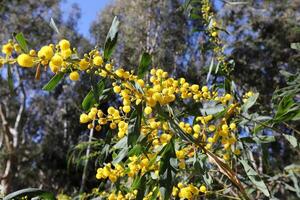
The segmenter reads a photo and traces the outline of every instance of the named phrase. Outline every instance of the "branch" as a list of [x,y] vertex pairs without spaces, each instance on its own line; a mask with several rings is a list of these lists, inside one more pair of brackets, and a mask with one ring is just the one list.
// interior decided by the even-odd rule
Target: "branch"
[[23,114],[25,109],[26,98],[26,94],[25,90],[24,85],[20,77],[19,68],[16,69],[17,73],[20,84],[20,88],[22,95],[22,101],[18,112],[14,126],[14,128],[17,134],[19,126],[19,125]]

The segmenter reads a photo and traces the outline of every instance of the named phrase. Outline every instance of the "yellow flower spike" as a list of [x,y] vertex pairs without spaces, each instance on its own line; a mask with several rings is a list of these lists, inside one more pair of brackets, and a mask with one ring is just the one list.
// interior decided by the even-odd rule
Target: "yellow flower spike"
[[43,46],[38,53],[38,57],[42,59],[50,60],[53,56],[54,54],[53,49],[49,46]]
[[11,55],[14,49],[14,48],[13,46],[10,42],[2,46],[2,53],[7,55]]
[[97,66],[101,66],[103,64],[103,60],[101,56],[96,56],[95,58],[94,56],[93,63],[93,64]]
[[76,71],[72,71],[74,72],[71,72],[69,76],[70,80],[74,81],[78,81],[80,76],[78,72]]
[[110,122],[110,128],[112,129],[116,129],[117,126],[116,123],[112,122],[111,124]]
[[88,69],[89,67],[89,62],[85,59],[81,59],[79,63],[79,69],[83,71]]
[[64,39],[63,39],[59,42],[59,46],[61,50],[65,50],[70,49],[70,42],[68,40]]
[[148,106],[146,106],[144,110],[145,114],[148,115],[152,113],[152,108]]
[[22,67],[29,67],[29,68],[34,66],[34,62],[33,57],[32,57],[27,54],[22,54],[18,56],[17,60],[18,64]]

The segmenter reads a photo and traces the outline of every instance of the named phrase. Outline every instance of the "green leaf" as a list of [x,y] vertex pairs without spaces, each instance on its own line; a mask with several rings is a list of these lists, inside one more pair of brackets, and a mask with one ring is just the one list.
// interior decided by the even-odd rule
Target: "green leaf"
[[250,180],[259,190],[263,192],[265,196],[269,197],[270,195],[269,191],[263,180],[262,180],[258,174],[248,163],[248,161],[241,159],[240,161],[244,168],[246,173]]
[[18,191],[11,193],[4,197],[3,200],[12,200],[18,198],[18,199],[27,196],[27,199],[31,199],[35,197],[42,197],[42,199],[51,200],[55,200],[55,198],[54,194],[51,193],[40,189],[34,188],[29,188],[25,189],[19,190]]
[[300,51],[300,43],[291,43],[291,48],[296,50]]
[[143,152],[143,147],[139,144],[137,144],[129,151],[128,156],[139,155]]
[[150,65],[151,65],[152,60],[151,59],[151,55],[148,53],[144,52],[141,57],[140,62],[138,68],[138,78],[143,78],[145,74],[148,70]]
[[48,91],[52,91],[58,84],[62,79],[64,77],[65,73],[57,73],[42,89]]
[[50,26],[56,33],[60,35],[59,29],[57,27],[55,22],[53,18],[51,16],[50,22]]
[[127,140],[128,147],[132,147],[135,145],[140,134],[141,125],[142,113],[142,104],[138,104],[140,105],[137,105],[135,110],[132,113],[130,117],[128,129],[128,142]]
[[109,60],[115,48],[117,42],[118,34],[118,27],[120,22],[119,21],[117,17],[118,16],[115,16],[111,25],[110,29],[106,38],[105,44],[104,47],[104,59],[105,61]]
[[173,186],[176,173],[176,169],[173,167],[171,162],[172,158],[176,159],[175,149],[174,148],[174,143],[172,139],[165,147],[160,160],[160,167],[159,172],[160,180],[159,178],[160,194],[162,199],[165,200],[169,200],[171,196]]
[[7,65],[7,74],[8,84],[11,95],[15,94],[14,93],[14,89],[13,78],[12,74],[11,67],[10,65]]
[[127,156],[128,152],[128,148],[126,147],[127,148],[123,148],[113,160],[112,163],[114,165],[119,163]]
[[298,146],[298,142],[296,138],[297,137],[291,136],[293,135],[284,134],[283,135],[288,142],[294,147],[292,148],[296,148]]
[[100,95],[102,94],[105,86],[103,80],[100,80],[94,88],[98,88],[95,90],[97,91],[99,96],[98,95],[98,99],[95,98],[96,95],[94,93],[95,89],[91,89],[88,93],[84,99],[82,103],[82,108],[86,111],[88,110],[97,103],[98,100]]
[[209,73],[208,71],[206,82],[208,83],[209,79],[211,75],[212,69],[213,71],[214,63],[214,58],[212,58],[209,69]]
[[247,113],[250,108],[255,104],[258,98],[259,94],[260,93],[254,93],[252,97],[251,95],[250,99],[249,97],[245,104],[242,105],[241,110],[244,112],[242,113]]
[[141,174],[139,174],[134,180],[131,186],[131,190],[133,191],[134,190],[138,190],[138,192],[136,198],[137,199],[143,199],[144,195],[145,197],[146,182],[147,178],[146,180],[146,175],[145,173],[142,177]]
[[27,53],[29,52],[26,40],[23,34],[24,33],[18,33],[15,37],[15,38],[17,42],[20,46],[23,51],[23,52]]
[[253,137],[244,137],[240,138],[241,141],[247,143],[258,143],[256,144],[271,143],[276,141],[276,140],[274,136],[255,136]]

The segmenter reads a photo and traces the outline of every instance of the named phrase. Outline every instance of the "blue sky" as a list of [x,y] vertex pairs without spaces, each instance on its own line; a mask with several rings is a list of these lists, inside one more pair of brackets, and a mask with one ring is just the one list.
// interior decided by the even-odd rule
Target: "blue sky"
[[97,15],[103,8],[114,1],[112,0],[65,0],[62,4],[61,6],[65,16],[63,17],[67,17],[70,12],[72,5],[72,4],[77,3],[79,6],[81,10],[81,18],[78,23],[78,29],[81,34],[88,38],[90,37],[89,30],[91,24],[95,19]]

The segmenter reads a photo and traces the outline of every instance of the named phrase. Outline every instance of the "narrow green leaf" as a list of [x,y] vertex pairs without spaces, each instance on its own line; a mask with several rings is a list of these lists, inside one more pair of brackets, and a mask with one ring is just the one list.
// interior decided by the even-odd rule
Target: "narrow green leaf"
[[17,199],[21,199],[21,198],[26,196],[28,198],[26,199],[31,199],[35,197],[44,197],[44,199],[51,200],[55,200],[55,196],[51,193],[40,189],[34,188],[29,188],[25,189],[19,190],[9,194],[2,199],[5,200],[10,200]]
[[151,65],[152,60],[151,59],[151,55],[148,53],[144,52],[141,57],[140,62],[138,68],[138,78],[143,78],[145,74],[148,70],[150,65]]
[[293,135],[284,134],[283,135],[288,142],[294,147],[292,148],[296,148],[298,146],[298,142],[296,138],[297,137],[291,136]]
[[256,171],[248,164],[248,161],[241,159],[240,161],[244,168],[246,173],[250,180],[259,190],[263,192],[265,196],[269,197],[270,195],[269,191],[267,187]]
[[126,147],[127,148],[123,148],[113,160],[112,163],[114,165],[119,163],[127,156],[128,152],[128,148]]
[[15,38],[17,42],[20,46],[23,51],[23,52],[27,53],[29,52],[26,40],[23,34],[24,33],[18,33],[15,37]]
[[171,163],[172,158],[176,159],[176,156],[174,146],[174,142],[171,140],[165,147],[160,160],[160,167],[159,172],[160,180],[159,178],[160,194],[162,199],[165,200],[169,200],[171,196],[173,186],[176,172],[176,169],[174,169],[174,165],[173,167]]
[[14,93],[14,89],[13,78],[12,74],[11,67],[10,65],[7,65],[7,74],[8,84],[11,95],[15,94]]
[[260,93],[254,93],[252,97],[251,95],[250,99],[249,97],[245,104],[242,105],[241,110],[244,112],[242,113],[247,113],[250,108],[255,104],[258,98],[259,94]]
[[53,18],[51,16],[50,22],[50,26],[56,33],[60,35],[59,29],[57,27],[55,22]]
[[136,106],[136,110],[132,112],[131,116],[130,117],[128,129],[128,142],[127,140],[128,147],[132,147],[135,145],[140,134],[141,125],[142,113],[142,104],[138,104],[140,105]]
[[105,61],[109,60],[115,48],[117,42],[118,32],[118,27],[120,22],[119,21],[117,17],[118,16],[115,16],[111,25],[110,29],[106,38],[105,44],[104,47],[104,59]]
[[214,58],[212,58],[211,61],[208,74],[207,75],[206,83],[207,81],[207,84],[211,75],[212,69],[213,71],[214,63]]
[[48,91],[52,91],[58,84],[62,79],[64,77],[65,73],[59,73],[57,74],[53,77],[52,78],[42,89]]
[[96,104],[99,98],[99,97],[103,92],[105,86],[103,80],[102,80],[100,81],[99,81],[95,87],[97,87],[97,91],[99,96],[98,95],[98,99],[95,98],[94,89],[90,90],[84,99],[82,103],[82,108],[86,111],[90,109],[94,104]]

